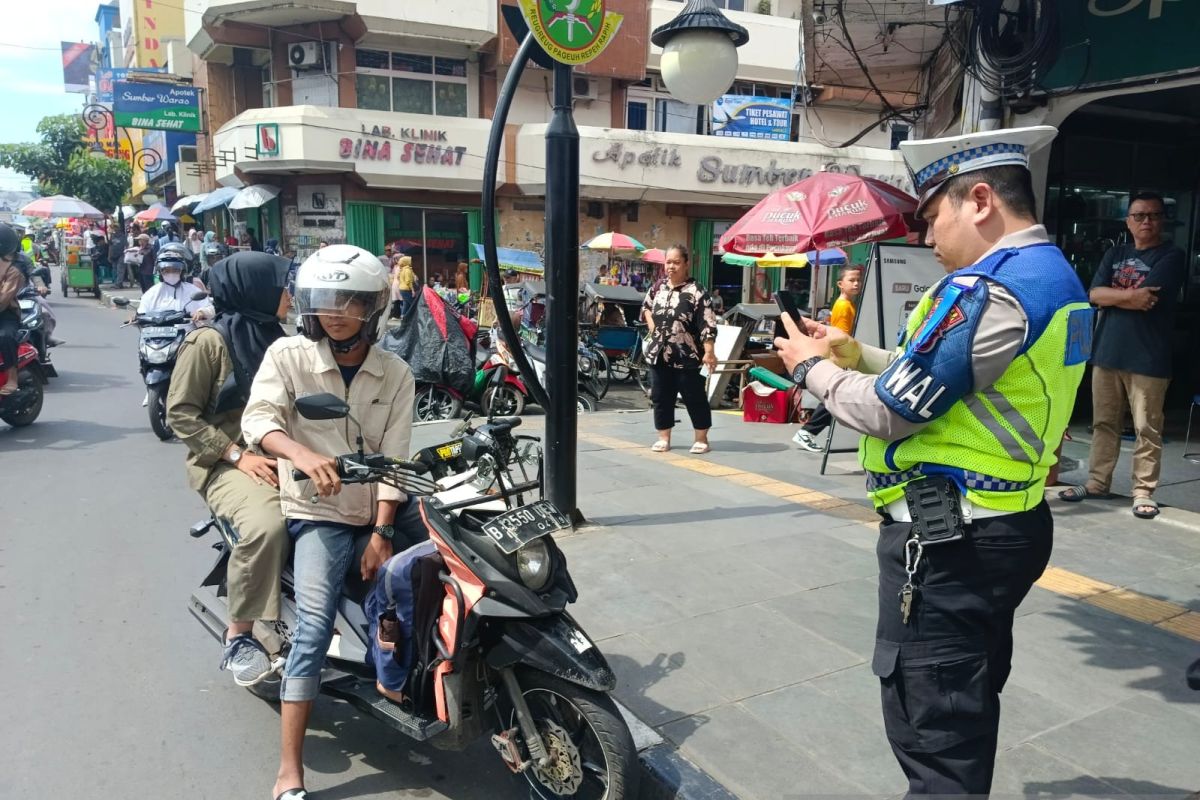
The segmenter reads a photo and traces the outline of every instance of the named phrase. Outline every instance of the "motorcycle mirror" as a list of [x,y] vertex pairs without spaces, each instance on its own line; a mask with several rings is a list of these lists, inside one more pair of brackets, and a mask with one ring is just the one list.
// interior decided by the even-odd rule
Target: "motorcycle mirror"
[[206,292],[198,292],[191,297],[191,302],[197,302],[205,300],[209,298],[209,294]]
[[302,417],[311,420],[325,420],[342,419],[349,415],[350,407],[344,400],[330,393],[322,393],[313,395],[297,398],[294,404],[296,409]]
[[119,296],[114,296],[111,301],[113,305],[122,308],[128,306],[130,302],[128,298],[123,297]]

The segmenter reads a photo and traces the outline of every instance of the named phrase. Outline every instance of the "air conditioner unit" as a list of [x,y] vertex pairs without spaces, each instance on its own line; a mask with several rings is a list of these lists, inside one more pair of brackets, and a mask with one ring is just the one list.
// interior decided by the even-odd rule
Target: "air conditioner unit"
[[599,94],[598,79],[581,76],[573,76],[573,95],[576,100],[593,101],[598,99]]
[[294,68],[310,68],[324,66],[324,42],[299,42],[290,46],[288,52],[289,65]]

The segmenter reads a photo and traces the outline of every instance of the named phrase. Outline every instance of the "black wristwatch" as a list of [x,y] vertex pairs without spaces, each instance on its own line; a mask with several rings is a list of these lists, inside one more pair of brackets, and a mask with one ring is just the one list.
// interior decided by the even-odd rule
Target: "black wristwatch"
[[393,540],[395,535],[395,530],[393,525],[378,525],[373,528],[372,533],[386,539],[390,544]]
[[802,362],[795,367],[791,374],[792,381],[802,388],[805,388],[808,374],[814,366],[825,360],[819,356],[814,356]]

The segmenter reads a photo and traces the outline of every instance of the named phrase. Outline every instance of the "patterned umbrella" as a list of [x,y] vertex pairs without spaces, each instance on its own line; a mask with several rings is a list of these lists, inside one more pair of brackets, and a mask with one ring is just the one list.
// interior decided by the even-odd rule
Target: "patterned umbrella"
[[585,249],[613,252],[640,252],[646,249],[640,242],[624,234],[613,232],[607,232],[599,235],[580,246]]
[[905,235],[913,224],[917,201],[906,193],[879,180],[840,173],[822,172],[774,192],[767,196],[730,228],[720,239],[720,250],[746,255],[805,253],[809,250],[885,240]]
[[18,213],[25,216],[33,216],[45,218],[74,218],[105,219],[105,214],[89,204],[79,199],[62,195],[53,196],[40,198],[26,205]]
[[178,218],[163,203],[155,203],[148,208],[134,215],[134,219],[143,222],[177,222]]
[[660,265],[665,264],[665,251],[658,248],[654,248],[644,251],[641,255],[641,260],[649,263],[660,264]]

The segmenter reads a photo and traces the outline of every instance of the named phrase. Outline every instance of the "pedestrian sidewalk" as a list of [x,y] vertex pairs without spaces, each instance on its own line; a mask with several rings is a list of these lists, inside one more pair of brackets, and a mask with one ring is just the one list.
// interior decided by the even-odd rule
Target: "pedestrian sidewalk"
[[[618,699],[679,749],[682,755],[746,800],[822,795],[895,796],[906,786],[883,735],[878,683],[870,670],[876,606],[875,515],[864,505],[863,480],[852,455],[831,456],[831,474],[819,475],[820,456],[799,451],[788,442],[796,426],[746,424],[732,414],[716,413],[710,456],[649,452],[654,436],[647,412],[599,412],[580,417],[579,505],[590,524],[560,541],[581,594],[572,612],[605,653],[619,678]],[[1055,499],[1056,539],[1052,567],[1019,610],[1013,675],[1006,688],[994,795],[1188,796],[1200,789],[1200,693],[1187,690],[1183,671],[1200,650],[1200,516],[1173,509],[1153,523],[1135,520],[1125,503],[1063,504]],[[686,424],[678,430],[680,445],[691,440]]]

